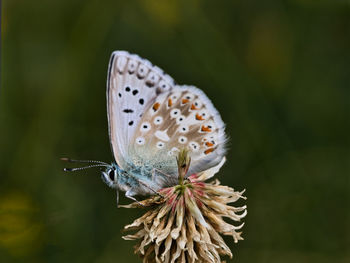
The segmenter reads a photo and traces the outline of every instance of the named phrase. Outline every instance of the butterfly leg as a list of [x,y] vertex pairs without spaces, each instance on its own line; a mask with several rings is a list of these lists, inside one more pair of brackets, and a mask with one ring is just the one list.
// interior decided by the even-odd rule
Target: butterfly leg
[[126,190],[125,196],[130,199],[136,202],[141,206],[144,207],[144,205],[137,200],[137,199],[133,196],[137,194],[131,189],[127,191]]
[[119,192],[117,188],[116,190],[116,197],[117,209],[119,206]]

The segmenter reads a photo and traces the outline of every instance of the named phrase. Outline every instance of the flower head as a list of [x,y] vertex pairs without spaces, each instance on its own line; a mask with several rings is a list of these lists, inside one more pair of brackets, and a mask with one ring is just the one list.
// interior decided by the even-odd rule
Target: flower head
[[[187,153],[180,152],[178,159],[179,171],[179,185],[162,189],[154,196],[140,202],[145,207],[150,208],[145,214],[129,225],[125,226],[124,230],[133,230],[137,233],[124,236],[124,240],[138,240],[139,242],[135,247],[135,253],[140,255],[144,262],[221,262],[221,256],[226,255],[232,258],[231,250],[225,243],[221,235],[228,235],[233,237],[235,243],[243,239],[239,230],[244,226],[244,222],[237,226],[226,222],[223,217],[238,222],[247,215],[246,206],[236,207],[229,205],[241,198],[246,199],[243,195],[244,191],[239,192],[229,187],[220,185],[218,179],[211,182],[204,182],[215,175],[223,164],[225,159],[217,166],[198,174],[194,174],[186,178],[182,177],[181,172],[186,173],[190,162]],[[122,207],[131,208],[140,207],[140,203],[134,203]]]

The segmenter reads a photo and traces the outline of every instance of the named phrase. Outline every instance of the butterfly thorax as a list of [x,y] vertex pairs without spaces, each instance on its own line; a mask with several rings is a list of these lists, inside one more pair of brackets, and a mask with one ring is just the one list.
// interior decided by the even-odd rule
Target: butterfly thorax
[[114,161],[110,166],[107,167],[105,171],[102,171],[102,178],[105,183],[109,186],[116,189],[127,192],[130,195],[142,195],[153,194],[160,189],[166,186],[169,181],[165,179],[165,175],[159,175],[156,169],[148,165],[138,166],[130,163],[125,170],[121,169]]

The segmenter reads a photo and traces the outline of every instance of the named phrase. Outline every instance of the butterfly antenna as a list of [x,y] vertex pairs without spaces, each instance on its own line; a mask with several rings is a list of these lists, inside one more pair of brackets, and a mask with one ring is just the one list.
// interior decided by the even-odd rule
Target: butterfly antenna
[[99,164],[110,165],[102,161],[92,160],[78,160],[67,158],[60,158],[60,160],[73,163],[95,163]]
[[64,168],[64,171],[67,172],[72,172],[82,170],[91,168],[95,167],[99,167],[103,166],[105,167],[110,165],[107,164],[98,164],[94,165],[91,165],[83,167],[75,168]]

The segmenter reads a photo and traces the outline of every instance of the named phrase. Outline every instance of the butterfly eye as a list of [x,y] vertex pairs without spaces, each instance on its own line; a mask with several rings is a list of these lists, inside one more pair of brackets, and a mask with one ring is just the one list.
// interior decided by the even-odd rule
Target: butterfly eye
[[115,180],[115,171],[112,169],[111,169],[108,174],[110,180],[113,181]]

